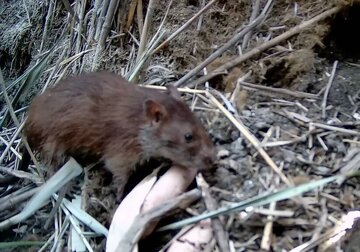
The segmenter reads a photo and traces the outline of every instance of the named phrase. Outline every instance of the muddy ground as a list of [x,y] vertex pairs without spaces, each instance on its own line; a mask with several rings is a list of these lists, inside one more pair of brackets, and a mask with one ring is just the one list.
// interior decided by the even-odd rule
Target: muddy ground
[[[242,122],[262,144],[269,155],[282,170],[296,185],[336,174],[360,152],[359,130],[360,126],[360,37],[358,30],[360,23],[360,4],[355,0],[352,5],[347,7],[273,47],[231,69],[227,74],[210,79],[209,85],[228,97],[234,90],[238,80],[250,70],[251,74],[240,85],[240,91],[235,98],[234,105]],[[94,48],[96,43],[85,41],[87,32],[85,23],[83,40],[77,48],[73,29],[64,37],[60,37],[69,18],[68,12],[60,0],[54,5],[50,24],[46,22],[50,4],[45,1],[8,1],[0,0],[0,65],[6,84],[11,83],[32,66],[61,38],[60,42],[40,80],[32,85],[29,92],[16,105],[15,109],[24,109],[18,112],[18,117],[23,120],[26,107],[34,95],[43,87],[49,76],[51,68],[56,65],[60,57],[68,58],[81,51]],[[220,158],[215,168],[203,174],[211,187],[211,192],[219,207],[285,187],[256,150],[218,109],[206,110],[198,103],[197,115],[201,117],[215,144]],[[239,0],[217,2],[197,21],[173,40],[164,49],[153,55],[140,79],[144,82],[160,85],[174,82],[200,63],[226,42],[243,26],[247,24],[252,11],[251,1]],[[292,217],[275,217],[271,240],[271,251],[288,251],[328,231],[341,216],[359,206],[360,187],[358,178],[353,178],[340,185],[334,183],[303,196],[303,200],[311,207],[312,211],[306,211],[303,206],[289,200],[278,203],[275,209],[293,211]],[[247,46],[241,48],[243,53],[336,5],[348,4],[348,1],[288,0],[274,1],[268,16],[252,33]],[[130,26],[126,25],[130,2],[122,1],[113,21],[111,34],[98,67],[125,75],[134,65],[139,29],[135,18]],[[98,167],[90,171],[85,188],[87,201],[85,209],[108,228],[115,205],[114,186],[111,181],[111,175]],[[236,251],[259,251],[267,216],[253,211],[246,216],[235,214],[225,217],[225,228]],[[46,241],[52,233],[41,228],[53,206],[48,204],[25,222],[1,235],[1,241],[32,240]],[[182,0],[173,2],[163,26],[170,34],[198,12],[204,1]],[[52,78],[51,84],[59,77],[90,70],[94,55],[92,51],[78,58],[67,68],[63,64]],[[338,243],[329,247],[316,247],[312,250],[327,251],[341,247],[347,251],[356,251],[355,230]],[[242,41],[238,42],[207,67],[209,72],[238,55]],[[154,10],[154,18],[150,34],[154,34],[162,21],[169,1],[159,1]],[[164,244],[165,235],[155,235],[142,243],[146,251],[155,251]],[[4,196],[31,183],[25,179],[0,186],[0,197]],[[10,120],[2,129],[1,136],[8,141],[17,128]],[[323,98],[335,61],[338,61],[326,102],[325,115],[322,106]],[[349,130],[353,133],[319,127],[309,128],[310,122]],[[104,238],[91,239],[91,244],[100,252],[104,245]],[[15,164],[15,155],[10,155],[0,165],[13,168]],[[4,211],[0,216],[4,220],[13,211],[20,209],[20,205]],[[10,97],[14,97],[19,85],[15,85],[8,90]],[[94,4],[91,0],[85,7],[86,13],[92,9]],[[2,95],[1,112],[4,117],[5,106]],[[187,93],[184,97],[191,104],[192,97]],[[203,203],[199,202],[194,208],[204,209]],[[143,12],[146,13],[147,2],[143,2]],[[260,8],[264,7],[266,1],[260,1]],[[14,148],[19,148],[19,141],[15,141]],[[1,150],[6,149],[2,140]],[[48,31],[44,37],[45,24]]]

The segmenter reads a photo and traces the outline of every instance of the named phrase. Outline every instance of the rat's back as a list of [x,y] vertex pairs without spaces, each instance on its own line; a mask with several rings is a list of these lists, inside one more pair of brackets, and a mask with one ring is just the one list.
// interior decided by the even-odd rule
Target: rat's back
[[[121,123],[125,123],[122,118],[130,117],[127,113],[139,113],[139,96],[143,95],[138,88],[128,82],[119,76],[108,72],[99,72],[95,73],[84,74],[62,80],[56,85],[35,98],[30,106],[27,119],[24,127],[24,131],[31,147],[41,153],[42,159],[49,164],[57,166],[63,162],[66,155],[73,155],[87,153],[101,156],[105,145],[116,131],[122,128]],[[116,130],[114,128],[114,120],[116,120]]]

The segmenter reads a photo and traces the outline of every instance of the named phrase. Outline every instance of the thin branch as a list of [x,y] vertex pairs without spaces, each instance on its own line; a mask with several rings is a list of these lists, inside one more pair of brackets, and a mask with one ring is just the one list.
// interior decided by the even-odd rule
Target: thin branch
[[338,127],[334,126],[327,125],[325,124],[309,122],[311,123],[308,125],[313,126],[319,128],[335,131],[340,132],[345,134],[360,135],[360,132],[356,130],[352,130]]
[[330,78],[329,79],[325,90],[323,99],[321,107],[322,107],[322,118],[324,119],[326,116],[326,105],[329,92],[334,79],[337,66],[338,62],[337,59],[333,64],[333,66]]
[[318,96],[314,94],[297,91],[293,91],[288,89],[282,88],[277,88],[269,87],[261,85],[254,84],[243,81],[240,80],[240,84],[241,83],[243,87],[249,87],[249,88],[273,93],[277,95],[281,94],[286,95],[292,96],[298,98],[316,99],[320,98]]

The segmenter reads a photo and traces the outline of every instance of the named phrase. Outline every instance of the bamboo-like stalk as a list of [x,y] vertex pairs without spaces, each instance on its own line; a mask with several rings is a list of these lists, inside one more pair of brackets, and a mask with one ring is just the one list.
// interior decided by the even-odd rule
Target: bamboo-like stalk
[[134,16],[136,7],[137,5],[137,0],[131,0],[130,6],[129,8],[127,20],[125,28],[128,31],[129,30],[131,25],[133,21]]
[[99,17],[97,21],[97,24],[95,34],[95,40],[98,41],[102,30],[103,24],[105,20],[107,11],[111,0],[104,0],[101,5],[101,9]]
[[92,8],[92,12],[89,26],[88,31],[89,31],[88,33],[87,40],[90,45],[94,40],[95,38],[96,27],[95,29],[95,23],[97,23],[98,19],[98,12],[100,5],[100,0],[95,0],[93,10]]
[[[81,51],[81,47],[82,47],[84,43],[82,43],[83,37],[84,20],[86,4],[86,0],[82,0],[78,3],[79,15],[79,21],[77,24],[77,36],[75,46],[75,54],[77,54]],[[77,66],[82,63],[78,61],[73,67],[73,72],[77,72],[75,71],[80,68]]]
[[110,31],[112,21],[116,10],[116,6],[118,5],[119,1],[120,0],[111,0],[107,11],[105,20],[103,25],[101,31],[97,47],[96,49],[92,67],[92,70],[95,70],[97,66],[99,57],[102,53],[105,46],[106,39]]
[[144,53],[145,47],[147,43],[149,31],[151,28],[153,16],[154,8],[156,6],[157,2],[157,0],[150,0],[148,5],[147,12],[144,23],[143,29],[141,33],[140,44],[138,50],[136,61],[138,62]]
[[138,0],[137,3],[137,9],[136,7],[137,15],[137,21],[138,25],[139,35],[141,37],[142,32],[144,24],[143,13],[143,5],[142,0]]

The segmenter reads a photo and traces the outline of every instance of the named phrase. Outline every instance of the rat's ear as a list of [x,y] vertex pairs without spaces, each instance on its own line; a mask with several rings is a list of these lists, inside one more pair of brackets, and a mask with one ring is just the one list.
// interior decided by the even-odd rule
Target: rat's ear
[[150,99],[149,99],[144,102],[144,107],[147,118],[151,120],[155,124],[160,122],[166,115],[166,110],[164,106]]
[[177,100],[180,100],[181,102],[181,95],[175,86],[171,85],[168,85],[167,88],[167,93],[172,97]]

